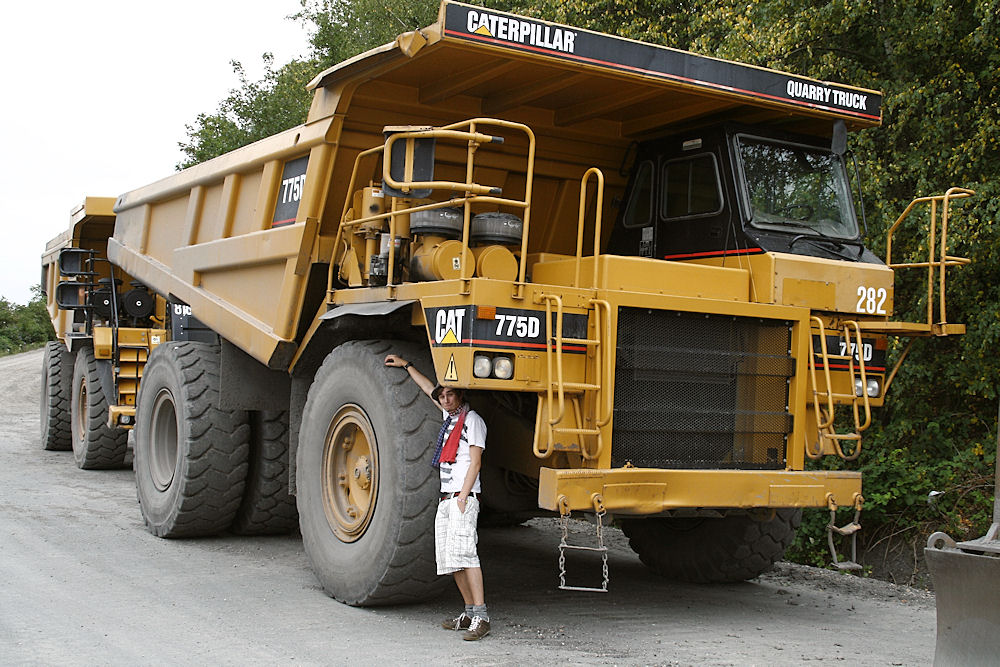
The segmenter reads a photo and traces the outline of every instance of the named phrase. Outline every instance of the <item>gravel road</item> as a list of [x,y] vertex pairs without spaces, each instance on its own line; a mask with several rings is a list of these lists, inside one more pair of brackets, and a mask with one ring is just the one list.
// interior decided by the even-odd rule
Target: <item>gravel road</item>
[[[755,581],[733,585],[699,586],[673,583],[647,573],[618,531],[609,530],[611,591],[606,595],[557,591],[557,526],[553,520],[535,520],[522,527],[482,530],[481,550],[494,632],[475,644],[437,627],[440,619],[458,607],[457,591],[421,605],[371,609],[349,608],[325,596],[311,573],[299,537],[222,537],[191,540],[163,540],[145,532],[138,507],[131,471],[87,472],[76,469],[70,452],[46,452],[40,447],[38,417],[41,351],[0,359],[0,386],[4,387],[0,421],[0,665],[290,664],[452,664],[475,665],[570,664],[766,665],[826,662],[842,665],[930,665],[934,650],[935,614],[931,593],[785,563]],[[572,563],[582,578],[598,578],[599,564]],[[582,534],[588,526],[580,521],[573,530]]]

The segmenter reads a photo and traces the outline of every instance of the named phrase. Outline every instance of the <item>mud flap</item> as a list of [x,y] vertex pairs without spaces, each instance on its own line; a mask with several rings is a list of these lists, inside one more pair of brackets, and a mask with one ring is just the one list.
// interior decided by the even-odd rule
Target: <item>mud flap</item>
[[929,540],[924,553],[934,584],[937,610],[937,632],[934,665],[996,665],[1000,651],[1000,587],[1000,556],[987,550],[982,553],[964,551],[943,533],[935,533]]

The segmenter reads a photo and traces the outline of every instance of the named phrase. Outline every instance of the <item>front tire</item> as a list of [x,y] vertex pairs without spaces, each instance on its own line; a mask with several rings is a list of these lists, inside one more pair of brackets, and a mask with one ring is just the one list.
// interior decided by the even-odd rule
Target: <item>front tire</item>
[[434,516],[439,498],[439,474],[429,465],[441,420],[440,412],[405,372],[383,365],[386,353],[399,353],[428,374],[432,368],[425,346],[393,341],[348,342],[332,352],[317,373],[309,392],[303,415],[297,457],[297,499],[303,543],[317,577],[330,595],[350,605],[367,606],[419,601],[439,593],[445,581],[437,577],[434,554]]
[[45,346],[42,367],[41,397],[40,414],[41,442],[44,449],[52,451],[64,451],[72,449],[72,431],[71,410],[74,364],[74,356],[61,341],[48,341]]
[[167,538],[212,535],[227,529],[233,522],[243,494],[250,435],[245,411],[219,409],[219,346],[195,342],[171,342],[156,347],[145,367],[137,399],[137,415],[134,462],[138,500],[146,526],[153,535]]
[[127,452],[127,430],[107,426],[109,403],[102,385],[97,361],[92,348],[84,347],[77,352],[74,366],[71,407],[72,431],[72,448],[77,466],[83,470],[124,468]]
[[629,541],[630,546],[639,556],[641,561],[660,576],[693,583],[717,583],[736,582],[751,579],[769,570],[783,555],[794,539],[796,529],[801,521],[801,509],[778,509],[770,521],[758,521],[744,513],[718,518],[659,518],[622,521],[622,528]]

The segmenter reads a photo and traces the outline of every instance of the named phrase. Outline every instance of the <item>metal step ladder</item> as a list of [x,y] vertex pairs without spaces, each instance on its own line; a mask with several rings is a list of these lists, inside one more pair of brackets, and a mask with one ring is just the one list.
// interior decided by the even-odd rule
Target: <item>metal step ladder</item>
[[[819,437],[815,451],[807,445],[804,451],[808,457],[816,460],[831,450],[847,462],[859,458],[861,451],[861,433],[871,425],[871,405],[867,390],[867,372],[862,349],[861,328],[857,322],[852,320],[843,322],[839,334],[842,338],[843,353],[831,354],[827,346],[826,329],[822,320],[816,316],[812,316],[812,334],[819,337],[820,351],[813,349],[809,356],[809,365],[813,403]],[[846,362],[849,374],[849,393],[833,392],[831,365],[833,361]],[[853,418],[853,430],[840,434],[834,426],[835,416],[835,406],[837,402],[849,404]],[[822,371],[825,389],[820,389],[817,373],[817,365]],[[854,442],[853,449],[846,453],[842,445],[845,442]],[[856,388],[860,385],[860,393]]]
[[[606,300],[590,299],[590,306],[593,310],[593,338],[572,338],[563,336],[563,300],[559,295],[542,294],[546,307],[546,392],[539,401],[533,449],[537,458],[546,458],[556,451],[569,451],[578,453],[586,460],[596,460],[600,455],[604,446],[602,430],[610,421],[613,407],[611,393],[604,391],[604,380],[610,372],[610,357],[603,342],[610,319],[611,306]],[[593,380],[589,382],[570,382],[565,380],[564,357],[566,345],[584,346],[589,349],[588,358],[593,360],[586,375]],[[566,402],[571,403],[573,415],[570,426],[562,425],[567,416]],[[559,435],[572,436],[574,444],[556,443]],[[588,419],[585,410],[592,404],[595,410],[592,420]],[[597,443],[591,448],[586,446],[584,441],[589,436]]]
[[[540,296],[546,307],[546,392],[539,400],[533,447],[535,457],[546,458],[556,451],[579,453],[584,460],[596,460],[604,449],[602,430],[610,421],[613,408],[613,394],[604,390],[604,381],[612,372],[610,365],[612,357],[604,345],[612,317],[610,303],[597,297],[600,274],[599,260],[603,203],[604,175],[598,168],[589,168],[581,179],[576,255],[572,288],[581,290],[581,272],[587,189],[592,176],[596,181],[596,203],[592,261],[593,267],[590,287],[595,295],[589,299],[588,309],[593,311],[593,336],[589,338],[568,338],[563,335],[564,302],[561,295],[545,293]],[[564,354],[566,345],[585,346],[588,350],[587,357],[593,364],[588,363],[585,376],[590,382],[567,382],[564,378]],[[562,425],[566,414],[567,395],[573,408],[572,425]],[[573,443],[556,442],[558,435],[572,436]],[[593,438],[595,445],[589,449],[584,442],[586,438]],[[593,405],[593,414],[589,419],[586,411]]]

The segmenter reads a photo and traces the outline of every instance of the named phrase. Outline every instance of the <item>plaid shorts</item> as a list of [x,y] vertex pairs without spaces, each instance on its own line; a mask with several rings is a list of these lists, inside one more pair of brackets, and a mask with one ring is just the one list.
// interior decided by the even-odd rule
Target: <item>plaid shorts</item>
[[477,523],[480,506],[477,498],[469,496],[466,501],[466,509],[464,513],[459,510],[457,498],[449,498],[439,502],[435,522],[435,539],[437,571],[438,575],[450,574],[466,568],[481,567],[476,545],[478,541]]

